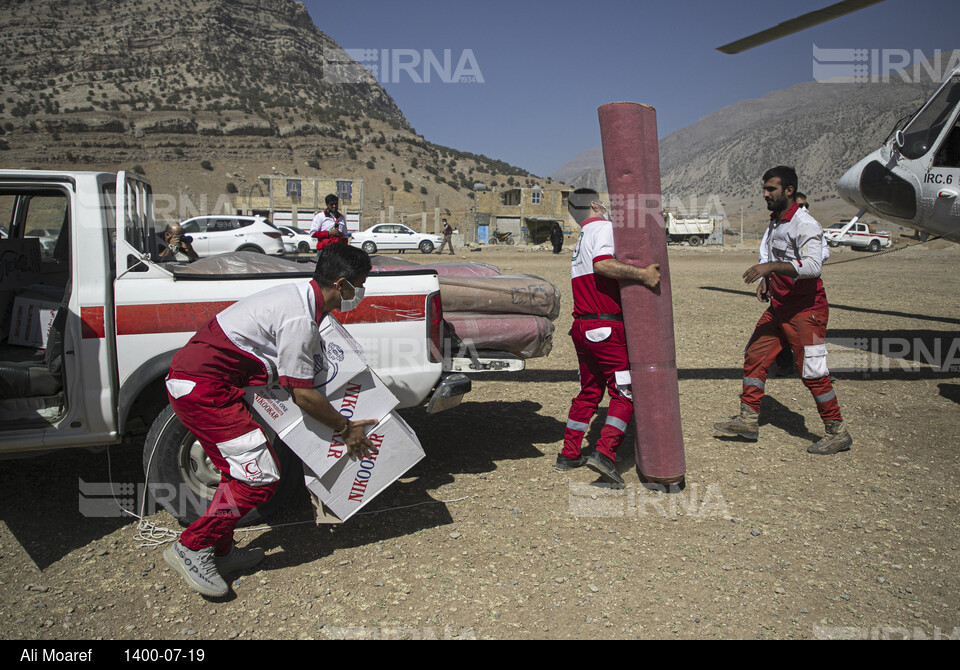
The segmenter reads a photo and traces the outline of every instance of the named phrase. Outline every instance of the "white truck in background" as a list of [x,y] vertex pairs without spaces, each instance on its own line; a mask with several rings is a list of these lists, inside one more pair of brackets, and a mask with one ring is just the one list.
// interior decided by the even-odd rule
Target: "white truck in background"
[[824,236],[829,246],[834,248],[843,245],[864,249],[877,253],[882,248],[888,248],[893,245],[888,231],[874,232],[868,224],[856,222],[851,225],[847,222],[838,222],[824,229]]
[[[204,322],[240,298],[284,282],[309,280],[313,265],[295,266],[293,273],[219,274],[186,273],[198,265],[159,262],[150,182],[130,172],[113,173],[0,170],[0,218],[10,238],[0,240],[0,458],[82,446],[90,448],[144,441],[144,461],[148,490],[160,486],[177,493],[163,505],[185,524],[203,512],[219,481],[219,474],[191,434],[178,421],[169,406],[163,382],[173,356]],[[468,376],[445,371],[445,330],[437,273],[427,268],[371,274],[366,284],[366,298],[359,308],[341,317],[349,332],[365,346],[368,362],[406,408],[429,402],[428,413],[455,406],[472,385]],[[302,485],[298,459],[280,443],[277,451],[286,475],[273,499],[244,519],[250,524],[280,506],[291,491]],[[6,341],[12,314],[26,315],[31,309],[47,316],[33,347]],[[37,228],[58,230],[53,254],[41,255],[39,240],[29,233]]]
[[682,217],[676,212],[668,210],[663,213],[668,243],[679,243],[686,242],[691,246],[701,246],[714,231],[714,222],[711,218],[703,217]]

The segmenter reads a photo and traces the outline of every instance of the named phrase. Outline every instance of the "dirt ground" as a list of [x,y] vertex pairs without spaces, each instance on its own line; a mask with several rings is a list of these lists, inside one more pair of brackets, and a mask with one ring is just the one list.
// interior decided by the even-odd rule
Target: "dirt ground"
[[[305,493],[262,528],[243,533],[241,541],[267,549],[267,559],[257,569],[235,577],[230,597],[214,602],[189,591],[154,548],[138,547],[135,522],[125,518],[87,518],[78,511],[79,483],[142,481],[140,454],[133,447],[94,454],[83,451],[5,462],[0,477],[0,636],[10,639],[539,638],[960,638],[958,499],[960,426],[960,371],[960,246],[909,249],[880,257],[840,248],[831,260],[862,259],[825,268],[824,277],[831,304],[829,358],[841,407],[855,440],[852,451],[829,457],[810,456],[804,449],[823,432],[812,399],[797,377],[768,381],[759,443],[714,437],[712,424],[737,412],[743,347],[763,308],[739,277],[756,256],[750,250],[671,248],[670,260],[687,475],[685,489],[666,493],[639,486],[630,436],[618,464],[628,483],[622,492],[598,486],[589,470],[554,471],[570,400],[578,388],[575,354],[567,334],[570,324],[569,250],[562,255],[516,248],[458,252],[463,259],[494,263],[508,273],[533,273],[557,283],[565,297],[551,356],[530,361],[525,372],[478,377],[462,406],[431,417],[421,410],[405,411],[428,456],[368,507],[374,511],[337,527],[314,527]],[[150,520],[175,529],[173,518],[162,512]],[[408,261],[440,260],[408,253]]]

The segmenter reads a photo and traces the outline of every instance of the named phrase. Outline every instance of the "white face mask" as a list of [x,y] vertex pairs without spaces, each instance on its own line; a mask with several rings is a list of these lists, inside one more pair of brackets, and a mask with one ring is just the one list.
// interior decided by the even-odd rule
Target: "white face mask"
[[356,308],[364,298],[365,290],[362,286],[358,288],[353,286],[350,282],[345,279],[343,280],[354,289],[354,298],[350,300],[344,300],[340,292],[341,303],[339,310],[341,313],[350,311]]
[[598,201],[594,201],[590,204],[597,206],[601,211],[601,217],[608,221],[612,221],[612,216],[608,208]]

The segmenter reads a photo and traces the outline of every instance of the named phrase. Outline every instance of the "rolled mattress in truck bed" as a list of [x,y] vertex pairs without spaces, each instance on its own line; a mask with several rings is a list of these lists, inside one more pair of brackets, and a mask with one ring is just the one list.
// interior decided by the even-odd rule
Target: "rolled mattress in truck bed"
[[531,275],[502,275],[483,278],[440,276],[441,297],[445,312],[470,312],[516,314],[526,314],[544,317],[551,321],[558,317],[560,309],[560,293],[556,286],[547,280]]
[[524,359],[540,357],[548,355],[552,349],[553,323],[545,317],[526,314],[489,314],[473,312],[445,312],[444,318],[459,341],[477,351],[486,350],[504,351]]

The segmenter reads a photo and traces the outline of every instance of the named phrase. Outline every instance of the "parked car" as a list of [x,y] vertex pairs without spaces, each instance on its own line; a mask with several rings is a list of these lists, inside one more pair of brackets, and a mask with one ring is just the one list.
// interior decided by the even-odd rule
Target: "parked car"
[[181,223],[184,233],[192,238],[192,245],[197,254],[201,257],[236,251],[250,251],[280,256],[285,254],[283,235],[279,229],[262,217],[256,216],[226,215],[194,217]]
[[[41,255],[45,258],[49,258],[53,256],[59,235],[59,231],[54,229],[34,229],[26,232],[24,236],[39,238],[41,246]],[[52,232],[52,235],[48,234]]]
[[369,254],[373,254],[381,250],[413,250],[418,249],[425,254],[429,254],[442,244],[443,238],[439,235],[418,233],[405,225],[394,223],[381,223],[373,226],[365,231],[354,233],[350,241],[351,246],[359,247]]
[[317,240],[311,237],[309,232],[302,229],[291,226],[283,225],[277,225],[278,230],[283,234],[283,243],[287,254],[306,253],[316,249]]

